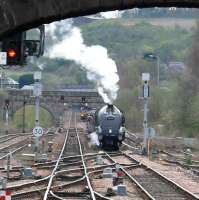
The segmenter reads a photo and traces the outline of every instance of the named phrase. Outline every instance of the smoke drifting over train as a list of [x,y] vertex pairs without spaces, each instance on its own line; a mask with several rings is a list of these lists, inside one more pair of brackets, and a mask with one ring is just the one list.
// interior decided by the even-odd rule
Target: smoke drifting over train
[[97,87],[100,94],[103,98],[106,103],[112,103],[116,98],[119,87],[118,85],[119,77],[117,73],[117,67],[115,61],[110,58],[108,54],[107,49],[99,45],[88,46],[84,44],[84,41],[80,29],[72,25],[72,20],[65,20],[60,22],[56,22],[46,26],[49,35],[50,34],[55,42],[52,49],[48,53],[49,58],[61,58],[69,60],[72,60],[81,66],[87,73],[87,78],[90,80],[95,82]]

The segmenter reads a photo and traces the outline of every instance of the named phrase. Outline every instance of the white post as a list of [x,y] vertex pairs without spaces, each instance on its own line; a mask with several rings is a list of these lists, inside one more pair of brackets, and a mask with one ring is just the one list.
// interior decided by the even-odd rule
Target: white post
[[0,85],[1,88],[2,90],[2,85],[3,71],[3,66],[6,65],[7,65],[7,52],[0,52],[0,60],[1,74],[1,84],[0,82],[1,86]]

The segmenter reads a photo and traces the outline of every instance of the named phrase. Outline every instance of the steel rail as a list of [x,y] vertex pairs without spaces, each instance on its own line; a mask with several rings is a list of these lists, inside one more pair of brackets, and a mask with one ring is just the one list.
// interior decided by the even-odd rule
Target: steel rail
[[134,150],[140,150],[140,149],[132,146],[124,142],[122,142],[123,145],[128,147]]
[[84,159],[83,150],[82,152],[82,147],[78,133],[77,129],[76,114],[75,117],[75,127],[78,141],[80,152],[82,162],[84,170],[84,173],[86,178],[87,184],[89,188],[91,196],[92,199],[95,200],[96,200],[95,194],[93,188],[92,188],[90,180],[88,174],[86,165]]
[[18,136],[16,134],[15,136],[11,136],[6,138],[7,139],[1,140],[0,139],[0,144],[4,143],[13,139],[17,138]]
[[[81,165],[82,163],[82,161],[80,160],[74,161],[64,162],[62,159],[61,162],[59,166],[60,167],[68,167],[77,165]],[[37,169],[49,169],[54,168],[55,164],[55,162],[52,163],[50,162],[46,163],[42,163],[44,164],[42,165],[37,166]],[[83,160],[88,161],[92,159],[94,159],[98,156],[92,156],[88,157],[84,156],[85,159]]]
[[[184,157],[180,157],[177,155],[173,155],[173,154],[168,152],[164,150],[161,150],[160,153],[167,154],[165,155],[172,157],[173,159],[174,157],[176,161],[177,160],[178,163],[176,163],[186,167],[191,167],[191,165],[187,165],[179,162],[183,162],[187,159]],[[183,154],[190,155],[192,156],[192,160],[191,158],[192,163],[194,163],[198,164],[199,162],[198,160],[194,160],[194,158],[193,160],[194,154],[190,154],[183,152],[182,151]],[[198,166],[199,168],[199,165]]]
[[[86,178],[85,174],[84,176],[74,181],[72,181],[68,183],[60,185],[58,187],[63,186],[61,187],[66,186],[70,186],[74,184],[78,183],[82,181]],[[60,198],[62,198],[54,194],[54,193],[51,189],[50,193],[51,195],[57,198],[57,197]],[[56,188],[57,186],[54,187]]]
[[63,146],[61,152],[54,168],[51,174],[47,188],[45,193],[44,196],[43,200],[47,200],[48,196],[52,183],[54,175],[58,167],[60,162],[65,148],[68,138],[69,130],[71,122],[72,116],[72,112],[71,115],[69,119],[69,123],[66,135],[65,134],[65,138]]
[[131,132],[132,131],[126,130],[127,134],[134,137],[136,139],[138,139],[138,136]]
[[140,191],[144,193],[145,196],[146,194],[147,198],[149,198],[151,200],[155,200],[155,199],[142,185],[132,176],[124,169],[122,167],[122,170],[130,179],[131,180],[139,187],[137,188],[141,190]]
[[[50,178],[50,174],[49,176],[42,179],[38,180],[35,181],[30,183],[26,183],[21,185],[16,186],[16,187],[14,186],[7,188],[11,190],[15,188],[18,188],[18,190],[21,188],[29,186],[29,187],[34,186],[37,184],[39,184],[41,182],[48,181],[46,180]],[[17,197],[22,196],[27,194],[25,193],[29,194],[43,191],[47,190],[46,189],[45,185],[44,187],[40,187],[40,188],[28,191],[24,191],[23,193],[23,191],[19,193],[13,194],[12,197]],[[82,177],[78,179],[65,184],[60,184],[56,186],[52,186],[51,188],[56,188],[60,187],[69,186],[73,184],[75,184],[84,180],[85,178],[85,176]]]
[[[45,185],[44,187],[40,187],[40,188],[29,191],[24,191],[20,193],[13,194],[12,197],[15,198],[19,198],[20,196],[24,196],[29,195],[35,193],[39,193],[37,192],[41,193],[41,192],[46,190],[46,189]],[[62,187],[70,186],[79,182],[83,181],[85,178],[86,177],[82,177],[74,181],[69,182],[69,183],[60,184],[56,186],[52,186],[51,188],[56,188],[54,189]],[[50,194],[50,191],[49,192]]]
[[0,152],[3,151],[7,150],[5,149],[11,148],[16,145],[21,143],[29,139],[27,136],[26,138],[25,138],[21,140],[8,145],[4,147],[2,147],[0,148]]
[[[0,160],[4,159],[5,157],[6,159],[9,154],[13,154],[19,151],[28,146],[28,144],[26,144],[22,146],[16,149],[15,149],[12,151],[8,153],[1,157],[0,156]],[[27,138],[23,140],[18,142],[19,143],[15,143],[10,145],[4,148],[6,148],[6,149],[12,146],[22,142],[25,140],[29,139]],[[44,133],[46,134],[51,130],[49,129]],[[22,134],[24,135],[19,135],[22,136],[26,136],[26,134]],[[27,136],[31,135],[32,134],[27,134]]]
[[103,196],[103,195],[95,191],[94,193],[96,194],[96,197],[97,195],[100,199],[107,200],[113,200],[111,198]]
[[[88,172],[88,176],[90,176],[92,174],[98,173],[102,173],[103,171],[103,169],[104,167],[108,167],[107,166],[103,166],[103,168],[100,166],[101,167],[96,167],[96,168],[94,171]],[[83,177],[72,182],[65,184],[62,185],[65,186],[72,186],[70,185],[75,184],[80,182],[86,178],[85,174]],[[103,195],[98,193],[99,192],[94,191],[95,194],[99,197],[101,198],[99,199],[109,200],[109,198],[104,196]],[[129,165],[131,166],[127,166],[123,168],[130,168],[134,167],[133,168],[137,166],[134,165]],[[74,171],[77,170],[81,170],[84,168],[81,168],[77,169],[73,169]],[[51,190],[50,193],[51,194],[54,196],[55,195]],[[114,164],[110,165],[108,165],[109,167],[112,166],[113,168]],[[94,167],[92,167],[88,169],[95,168],[95,167]],[[56,195],[56,197],[62,198],[60,197]],[[68,171],[73,171],[71,170],[65,170]],[[59,172],[56,173],[56,174],[57,175]],[[55,186],[55,188],[57,187],[59,186]],[[59,187],[61,186],[60,184]]]
[[[195,200],[199,200],[199,197],[196,195],[192,193],[186,189],[170,179],[161,173],[146,165],[142,163],[141,166],[143,166],[148,169],[152,171],[153,173],[157,175],[161,178],[166,182],[170,184],[175,187],[182,192],[183,192],[184,195],[188,196],[190,200],[192,199]],[[125,156],[133,159],[135,160],[137,159],[133,158],[125,153],[123,151],[123,153]],[[139,162],[138,159],[137,161]]]
[[7,186],[7,189],[11,190],[16,189],[21,189],[19,188],[24,187],[34,185],[44,181],[47,181],[50,177],[50,175],[44,178],[38,179],[40,180],[35,180],[31,182],[27,183],[25,183],[18,185]]
[[[53,200],[55,198],[55,199],[59,199],[59,200],[66,200],[66,198],[62,198],[60,196],[58,196],[51,191],[50,191],[50,193],[53,196]],[[84,198],[84,197],[81,196],[81,200],[85,199],[84,200],[88,200],[88,198],[87,197]],[[75,198],[75,199],[80,199],[79,197],[80,197],[80,196]]]
[[[139,182],[134,179],[122,166],[122,171],[126,174],[133,183],[135,183],[135,184],[142,193],[144,193],[144,194],[147,198],[151,200],[155,200],[155,198],[151,196],[147,190],[143,187],[142,187],[140,183],[139,185]],[[109,158],[115,165],[118,164],[118,163],[113,160],[111,156],[107,153],[106,154]],[[125,155],[124,153],[123,155]]]
[[31,133],[14,133],[16,134],[12,133],[14,134],[9,134],[1,136],[0,137],[0,141],[2,138],[6,138],[11,136],[15,137],[13,136],[22,136],[31,135]]
[[[92,160],[92,156],[94,158],[99,155],[105,155],[105,153],[103,152],[99,153],[90,153],[84,154],[84,157],[89,159],[91,158]],[[38,167],[36,166],[40,167],[38,166],[44,166],[52,164],[54,167],[54,165],[57,161],[58,160],[55,160],[51,161],[43,163],[37,163],[32,166]],[[81,158],[81,155],[71,155],[73,156],[62,157],[61,160],[62,162],[66,162],[63,160],[67,159],[68,160],[76,158]]]
[[27,144],[24,145],[12,151],[1,157],[0,156],[0,160],[4,159],[5,157],[6,159],[9,154],[13,154],[21,150],[27,146],[29,145]]
[[[114,167],[114,164],[109,164],[100,166],[96,167],[87,167],[87,169],[92,170],[94,170],[92,172],[88,172],[88,174],[92,173],[94,171],[103,169],[107,167]],[[56,172],[55,175],[57,175],[68,172],[74,172],[82,170],[84,170],[84,168],[82,167],[78,168],[64,170],[61,170]]]
[[50,194],[55,198],[61,200],[65,200],[65,199],[60,197],[53,193],[53,191],[50,191]]

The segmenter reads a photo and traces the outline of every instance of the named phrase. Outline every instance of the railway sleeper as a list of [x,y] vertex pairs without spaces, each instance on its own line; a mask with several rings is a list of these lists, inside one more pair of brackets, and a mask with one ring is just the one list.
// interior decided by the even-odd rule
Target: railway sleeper
[[60,197],[81,197],[85,198],[90,197],[90,193],[88,192],[54,192],[54,194]]
[[155,198],[163,200],[165,199],[172,200],[187,200],[187,198],[185,197],[179,197],[179,195],[175,194],[169,194],[171,193],[165,194],[166,193],[162,194],[164,193],[160,193],[158,194],[157,195],[156,193]]
[[78,175],[74,176],[70,176],[62,175],[57,175],[56,178],[56,180],[63,181],[74,181],[81,178],[83,177]]

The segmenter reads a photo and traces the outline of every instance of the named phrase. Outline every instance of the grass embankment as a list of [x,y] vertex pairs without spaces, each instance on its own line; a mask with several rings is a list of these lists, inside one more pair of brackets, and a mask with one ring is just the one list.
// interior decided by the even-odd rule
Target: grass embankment
[[[35,125],[35,107],[31,105],[25,107],[25,128],[29,130],[33,128]],[[48,127],[53,125],[53,118],[50,113],[46,110],[42,108],[40,108],[40,126],[44,127]],[[12,123],[13,128],[21,129],[23,125],[23,108],[22,108],[18,110],[14,115]]]

